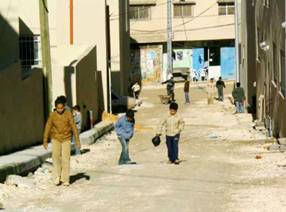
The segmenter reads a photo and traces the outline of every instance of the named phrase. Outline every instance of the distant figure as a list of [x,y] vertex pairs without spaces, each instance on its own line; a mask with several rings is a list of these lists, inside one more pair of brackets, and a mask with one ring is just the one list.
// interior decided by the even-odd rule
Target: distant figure
[[185,100],[185,104],[189,104],[190,102],[189,92],[190,88],[190,78],[188,77],[185,78],[184,88]]
[[225,85],[224,80],[223,82],[222,77],[219,77],[219,79],[216,83],[216,87],[218,92],[218,100],[220,101],[224,101],[224,93],[223,91],[226,86]]
[[125,113],[127,114],[123,116],[116,122],[115,126],[115,130],[118,137],[122,146],[122,149],[121,154],[119,160],[119,165],[128,164],[136,164],[136,163],[131,161],[129,154],[129,144],[130,140],[133,136],[134,132],[135,119],[134,118],[134,112],[131,110],[129,110]]
[[75,137],[75,142],[78,149],[81,147],[78,133],[77,128],[75,123],[71,112],[65,109],[65,104],[62,97],[58,97],[55,102],[56,111],[51,113],[46,124],[44,133],[43,144],[45,149],[49,148],[48,147],[48,140],[51,139],[52,141],[52,149],[53,171],[53,178],[55,185],[59,185],[62,181],[64,186],[69,186],[70,161],[71,147],[71,141],[72,133]]
[[133,97],[136,99],[138,99],[139,98],[140,88],[141,90],[140,86],[138,82],[136,82],[131,88],[133,93]]
[[207,100],[208,104],[213,104],[214,102],[215,91],[215,87],[214,78],[211,78],[207,85]]
[[[76,106],[73,106],[72,110],[73,116],[78,132],[79,135],[81,131],[82,117],[80,110],[80,106],[78,105],[74,105]],[[75,155],[80,155],[80,149],[77,148],[77,146],[75,146]],[[72,140],[72,144],[75,145],[75,137],[73,134]]]
[[202,69],[200,73],[201,79],[203,81],[207,80],[206,79],[206,73],[205,69]]
[[171,100],[171,101],[175,101],[175,93],[174,95],[175,83],[173,77],[173,75],[171,74],[168,75],[168,80],[162,83],[163,84],[167,84],[167,95],[170,96]]
[[184,122],[180,115],[177,114],[178,108],[178,104],[174,102],[172,102],[169,107],[169,115],[162,119],[157,129],[157,133],[156,136],[161,136],[164,129],[164,131],[166,135],[166,141],[168,152],[169,163],[174,164],[178,164],[180,163],[179,158],[179,150],[178,145],[179,147],[179,142],[180,134],[184,128],[185,123]]
[[240,83],[238,81],[236,84],[236,88],[234,88],[233,92],[232,90],[232,95],[234,99],[234,101],[236,108],[236,113],[244,113],[244,102],[246,99],[244,89],[242,88]]

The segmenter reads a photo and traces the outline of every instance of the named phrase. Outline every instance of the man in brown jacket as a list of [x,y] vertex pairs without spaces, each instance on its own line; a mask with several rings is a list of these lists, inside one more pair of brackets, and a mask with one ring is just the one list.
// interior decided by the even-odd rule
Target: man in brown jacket
[[48,140],[51,139],[52,143],[52,151],[53,169],[53,173],[54,182],[57,186],[63,181],[64,186],[69,186],[70,157],[71,151],[71,141],[72,133],[75,137],[76,145],[79,150],[80,148],[80,142],[78,132],[71,112],[65,110],[65,104],[61,98],[57,98],[55,102],[55,111],[51,113],[46,124],[44,135],[44,148],[47,149],[48,147]]

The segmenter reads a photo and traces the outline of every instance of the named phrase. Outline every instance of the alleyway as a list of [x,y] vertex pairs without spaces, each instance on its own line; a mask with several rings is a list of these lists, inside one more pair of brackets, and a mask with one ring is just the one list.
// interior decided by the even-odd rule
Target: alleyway
[[[186,122],[186,128],[182,135],[180,143],[180,158],[183,162],[179,165],[167,164],[166,149],[164,142],[157,148],[152,146],[151,139],[154,135],[154,129],[159,120],[168,110],[168,106],[159,104],[158,94],[166,92],[161,88],[146,88],[142,94],[144,102],[136,114],[136,120],[137,128],[135,137],[132,141],[130,149],[132,159],[138,163],[138,165],[118,166],[117,162],[120,151],[120,145],[113,132],[100,139],[95,145],[83,147],[87,152],[79,157],[72,157],[72,185],[67,188],[61,186],[57,188],[51,184],[49,177],[50,164],[46,162],[43,167],[34,174],[22,179],[22,185],[17,187],[4,185],[0,185],[0,193],[3,197],[3,203],[7,211],[67,211],[126,212],[198,212],[247,211],[251,212],[260,211],[286,211],[286,166],[285,154],[278,152],[269,152],[266,148],[271,143],[265,143],[265,138],[263,134],[252,129],[251,117],[247,114],[235,115],[233,107],[227,99],[222,103],[217,102],[209,107],[206,103],[204,87],[196,87],[191,89],[191,105],[183,105],[183,89],[179,87],[176,91],[179,108]],[[261,160],[255,157],[261,155]]]

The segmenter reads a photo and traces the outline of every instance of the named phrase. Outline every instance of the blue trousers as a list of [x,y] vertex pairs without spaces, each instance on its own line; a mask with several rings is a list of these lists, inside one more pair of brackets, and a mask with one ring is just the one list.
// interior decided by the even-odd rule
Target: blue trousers
[[236,108],[236,112],[239,113],[244,113],[244,107],[243,102],[241,102],[237,101],[236,103],[235,101]]
[[122,151],[119,159],[119,164],[122,165],[120,164],[125,164],[130,161],[131,161],[129,155],[129,140],[127,139],[125,139],[121,137],[119,137],[120,142],[122,147]]
[[177,160],[178,160],[178,153],[179,151],[178,144],[180,136],[180,134],[178,134],[174,136],[166,136],[166,143],[168,151],[168,155],[169,161],[174,162]]

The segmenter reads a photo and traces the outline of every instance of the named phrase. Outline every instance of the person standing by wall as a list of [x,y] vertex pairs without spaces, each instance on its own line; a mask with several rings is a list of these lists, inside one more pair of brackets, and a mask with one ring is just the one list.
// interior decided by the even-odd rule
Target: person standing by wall
[[226,86],[225,85],[224,80],[223,82],[222,77],[219,77],[219,79],[216,83],[216,87],[218,92],[218,100],[220,101],[224,101],[224,93],[223,91]]
[[207,85],[207,100],[208,104],[212,104],[214,103],[215,89],[214,79],[212,78],[211,78]]
[[[80,134],[81,131],[82,117],[80,110],[80,106],[79,105],[75,105],[74,107],[73,105],[72,111],[74,120],[79,134]],[[75,155],[79,155],[81,154],[80,149],[79,150],[75,144],[75,137],[73,134],[72,140],[72,144],[75,145]]]
[[246,99],[244,90],[241,86],[240,82],[237,82],[236,84],[236,88],[234,88],[233,92],[232,90],[232,95],[234,99],[234,103],[236,107],[236,113],[244,113],[244,103]]
[[185,79],[184,86],[185,101],[185,104],[189,104],[190,102],[189,92],[190,88],[190,77],[186,77]]
[[78,133],[77,128],[75,123],[71,112],[65,109],[65,102],[62,97],[58,97],[55,102],[55,111],[51,113],[46,124],[44,133],[43,144],[45,149],[49,148],[48,147],[48,141],[51,137],[52,143],[52,149],[53,171],[53,177],[55,185],[59,185],[62,181],[64,186],[69,186],[70,159],[71,149],[71,142],[72,132],[75,137],[76,146],[79,150],[81,146]]

